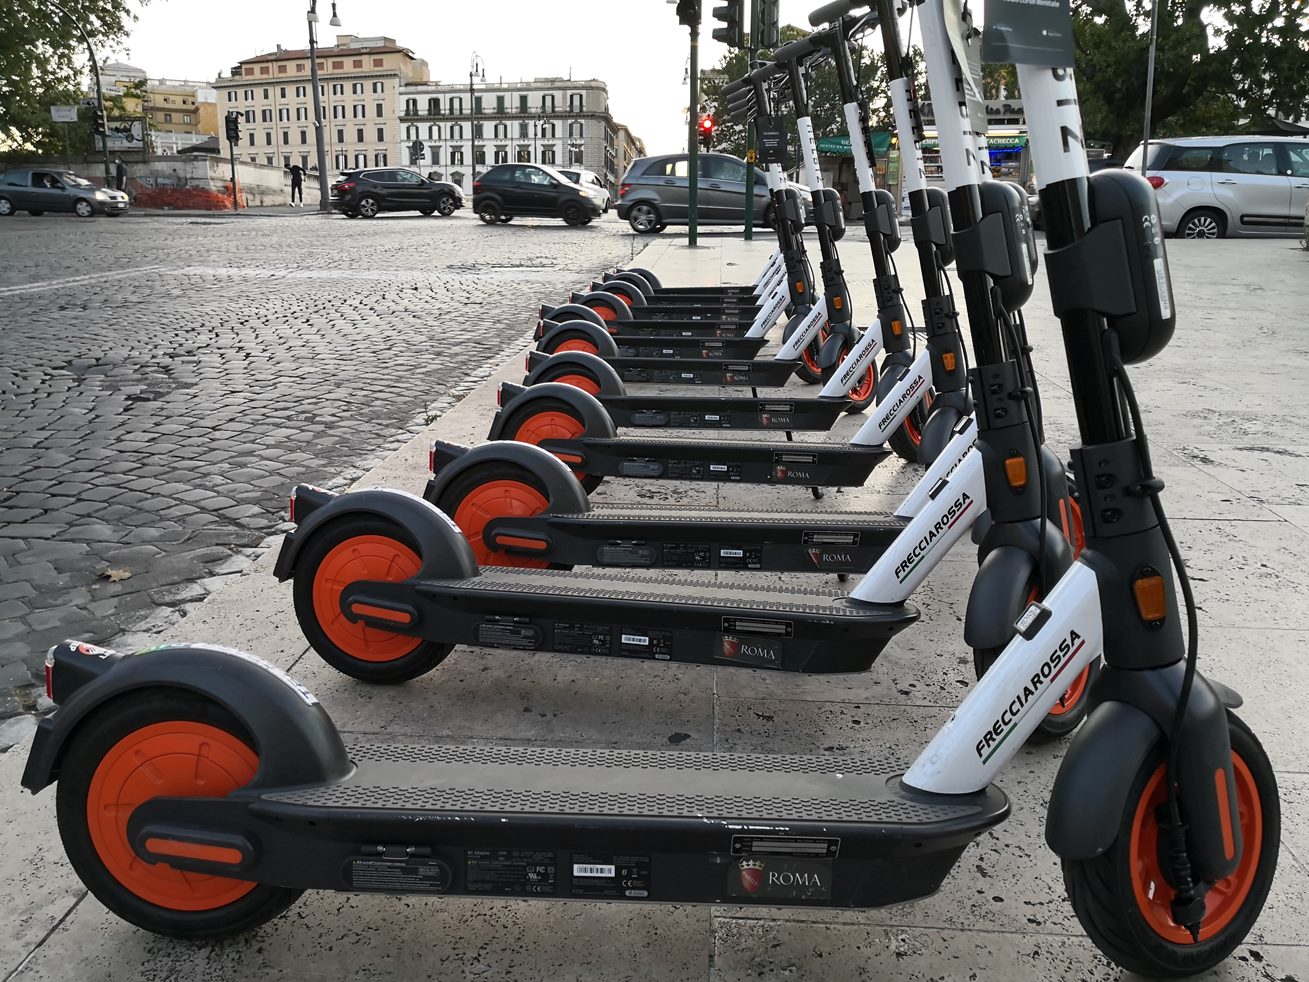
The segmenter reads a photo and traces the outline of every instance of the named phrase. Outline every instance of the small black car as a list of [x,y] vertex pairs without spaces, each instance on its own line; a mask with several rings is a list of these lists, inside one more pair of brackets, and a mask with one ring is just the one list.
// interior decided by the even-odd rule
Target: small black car
[[493,166],[473,183],[474,209],[484,223],[509,222],[515,216],[561,217],[570,226],[584,226],[602,214],[602,204],[597,195],[586,187],[574,184],[552,167],[537,164],[507,163]]
[[425,215],[437,213],[447,217],[464,205],[463,192],[457,184],[429,180],[412,171],[396,168],[379,168],[345,172],[331,187],[331,205],[348,218],[363,217],[372,218],[384,211],[418,211]]

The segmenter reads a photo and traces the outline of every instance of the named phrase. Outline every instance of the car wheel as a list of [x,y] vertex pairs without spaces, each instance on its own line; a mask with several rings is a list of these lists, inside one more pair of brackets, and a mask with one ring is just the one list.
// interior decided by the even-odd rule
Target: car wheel
[[586,220],[586,216],[581,207],[576,205],[568,205],[563,209],[562,216],[566,224],[572,227],[579,227],[584,224]]
[[660,231],[663,226],[660,213],[652,204],[638,203],[629,210],[629,223],[632,229],[639,234],[650,234]]
[[94,207],[91,202],[85,199],[80,199],[76,201],[74,209],[77,216],[83,218],[89,218],[94,216]]
[[514,217],[511,215],[503,214],[498,216],[497,221],[502,224],[506,224],[512,221]]
[[360,216],[367,218],[375,218],[380,212],[380,204],[375,198],[368,196],[360,198],[357,207],[357,211]]
[[1212,209],[1200,208],[1188,213],[1183,219],[1178,228],[1179,237],[1191,239],[1215,239],[1224,237],[1226,233],[1226,220],[1222,213]]
[[488,201],[482,204],[478,209],[478,215],[481,221],[489,225],[496,224],[500,216],[499,210],[495,203]]
[[430,216],[435,213],[435,208],[429,208],[425,207],[419,209],[420,213],[424,216]]
[[44,214],[44,210],[29,210],[28,214],[32,216],[40,216]]
[[454,213],[457,209],[457,202],[453,196],[447,194],[439,197],[436,204],[437,211],[444,217],[448,217]]
[[10,217],[14,212],[13,203],[6,197],[0,195],[0,217]]
[[660,223],[654,230],[655,233],[662,233],[668,227],[666,223]]

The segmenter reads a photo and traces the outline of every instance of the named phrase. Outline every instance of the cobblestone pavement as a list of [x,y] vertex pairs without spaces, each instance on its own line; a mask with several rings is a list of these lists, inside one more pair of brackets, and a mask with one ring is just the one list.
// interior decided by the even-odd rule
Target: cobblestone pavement
[[48,645],[69,635],[103,641],[159,629],[245,566],[283,519],[287,492],[299,480],[331,487],[345,484],[447,407],[528,337],[536,304],[577,286],[603,266],[631,255],[631,234],[613,219],[580,230],[544,222],[485,228],[467,211],[447,220],[388,215],[373,221],[330,219],[145,218],[127,221],[5,218],[0,250],[0,719],[32,706],[32,675]]

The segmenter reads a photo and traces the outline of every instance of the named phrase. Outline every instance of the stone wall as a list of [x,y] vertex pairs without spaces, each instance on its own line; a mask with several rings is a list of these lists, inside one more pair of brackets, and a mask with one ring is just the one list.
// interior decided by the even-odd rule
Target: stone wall
[[[137,161],[125,162],[128,170],[128,189],[136,206],[145,208],[223,210],[231,208],[231,172],[228,158],[199,154],[157,156],[144,163]],[[243,207],[252,207],[289,204],[291,178],[289,172],[280,167],[237,160],[238,203]],[[103,161],[74,164],[72,170],[98,184],[103,184]],[[315,175],[305,175],[304,195],[307,202],[317,202],[318,181]]]

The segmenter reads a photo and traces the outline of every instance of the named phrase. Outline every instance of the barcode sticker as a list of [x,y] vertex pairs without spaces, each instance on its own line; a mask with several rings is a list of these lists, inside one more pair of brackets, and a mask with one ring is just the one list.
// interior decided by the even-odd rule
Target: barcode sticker
[[648,646],[650,641],[648,636],[629,634],[621,634],[621,643],[625,644],[634,645]]
[[591,877],[610,878],[614,877],[616,871],[614,865],[597,865],[573,864],[573,875],[576,877]]
[[1157,284],[1161,317],[1168,320],[1172,315],[1172,311],[1166,262],[1162,256],[1154,259],[1154,268]]

